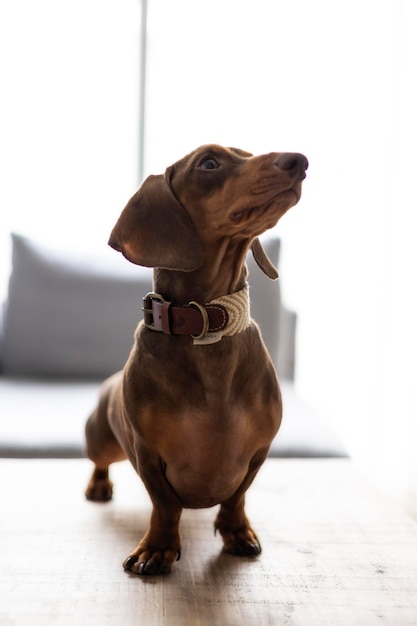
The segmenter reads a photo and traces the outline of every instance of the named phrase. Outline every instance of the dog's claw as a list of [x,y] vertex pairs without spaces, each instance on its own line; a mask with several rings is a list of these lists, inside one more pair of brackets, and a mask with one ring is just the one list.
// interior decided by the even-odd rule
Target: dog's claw
[[136,573],[141,576],[162,575],[170,573],[171,569],[168,562],[165,558],[160,564],[156,561],[149,560],[147,561],[141,561],[138,565]]
[[236,540],[232,545],[224,547],[224,552],[238,556],[244,556],[251,557],[258,556],[262,550],[260,544],[256,544],[252,542],[245,542]]
[[134,574],[142,576],[163,575],[170,573],[174,559],[179,560],[181,553],[181,549],[173,550],[164,550],[150,549],[145,544],[141,549],[137,549],[137,553],[134,552],[127,557],[123,563],[124,569]]
[[246,547],[246,551],[244,553],[245,555],[250,556],[255,556],[259,555],[262,551],[260,544],[257,544],[250,542],[244,547]]
[[124,560],[123,566],[125,570],[131,570],[133,566],[137,562],[138,558],[137,556],[133,555],[131,555]]

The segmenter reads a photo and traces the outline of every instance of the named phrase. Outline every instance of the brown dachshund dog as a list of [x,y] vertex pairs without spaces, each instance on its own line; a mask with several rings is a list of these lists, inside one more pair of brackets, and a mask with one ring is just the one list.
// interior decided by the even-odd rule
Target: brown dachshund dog
[[220,504],[214,527],[221,535],[226,553],[249,556],[260,554],[260,543],[244,512],[245,493],[268,454],[269,446],[280,425],[282,410],[280,391],[274,368],[257,326],[249,314],[245,258],[250,247],[259,266],[272,279],[278,275],[259,242],[258,235],[274,226],[284,213],[299,201],[308,161],[302,154],[276,152],[257,157],[241,150],[209,145],[199,148],[167,169],[164,175],[149,177],[128,203],[111,233],[109,244],[133,263],[154,268],[154,291],[144,299],[144,319],[136,329],[134,345],[124,369],[104,382],[99,401],[86,426],[88,456],[96,465],[85,494],[89,500],[106,501],[112,497],[112,485],[107,471],[111,463],[129,458],[149,492],[153,507],[148,531],[123,563],[125,569],[137,574],[167,574],[181,551],[179,524],[182,508],[203,508]]

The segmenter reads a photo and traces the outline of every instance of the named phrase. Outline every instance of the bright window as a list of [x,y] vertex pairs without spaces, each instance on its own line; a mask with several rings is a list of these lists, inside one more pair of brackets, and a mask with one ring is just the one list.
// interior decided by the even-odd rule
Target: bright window
[[2,0],[0,4],[0,70],[1,90],[0,113],[0,255],[0,266],[3,270],[0,280],[0,293],[4,292],[9,253],[9,234],[11,230],[66,245],[77,246],[106,241],[113,222],[131,193],[138,185],[138,145],[140,26],[140,0]]

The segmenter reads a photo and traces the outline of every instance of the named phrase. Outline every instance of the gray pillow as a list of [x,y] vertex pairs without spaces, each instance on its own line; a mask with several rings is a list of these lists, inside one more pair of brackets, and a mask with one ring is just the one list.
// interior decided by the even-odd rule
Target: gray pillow
[[[142,297],[151,290],[152,270],[131,264],[115,252],[103,246],[103,254],[83,254],[58,252],[19,235],[12,234],[12,269],[4,321],[3,372],[8,375],[49,377],[102,378],[121,368],[125,362],[133,342],[133,333],[141,317]],[[267,344],[275,361],[277,346],[280,303],[278,282],[267,279],[257,267],[249,253],[248,258],[250,273],[252,315],[260,324]],[[279,241],[275,238],[264,240],[264,246],[273,263],[278,263]]]
[[12,268],[4,324],[3,371],[9,375],[21,375],[90,378],[106,376],[122,367],[129,353],[133,340],[134,330],[141,316],[141,298],[151,287],[151,270],[131,265],[114,252],[103,247],[103,253],[95,255],[57,252],[14,233],[12,237]]

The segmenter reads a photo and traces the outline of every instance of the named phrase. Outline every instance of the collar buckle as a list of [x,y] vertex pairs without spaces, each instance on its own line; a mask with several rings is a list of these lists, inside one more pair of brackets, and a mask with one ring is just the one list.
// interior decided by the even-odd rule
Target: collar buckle
[[153,309],[152,302],[155,300],[163,304],[165,303],[165,299],[161,295],[154,292],[148,292],[144,298],[143,296],[143,304],[142,309],[144,316],[144,323],[147,328],[151,330],[158,331],[159,329],[155,326],[154,321]]

